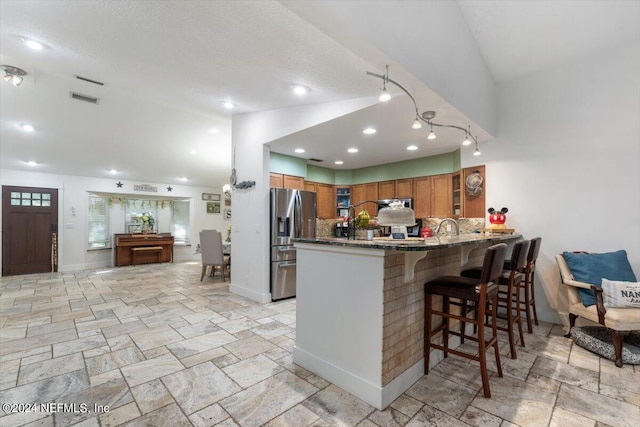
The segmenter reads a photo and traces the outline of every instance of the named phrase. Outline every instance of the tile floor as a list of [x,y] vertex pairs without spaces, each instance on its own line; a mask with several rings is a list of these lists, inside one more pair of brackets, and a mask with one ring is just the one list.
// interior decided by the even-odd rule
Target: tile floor
[[[62,408],[57,412],[0,413],[0,426],[261,426],[515,426],[640,426],[640,366],[619,368],[572,344],[561,326],[541,323],[532,334],[525,334],[526,349],[518,349],[518,360],[507,358],[508,342],[502,341],[504,377],[491,376],[492,399],[482,398],[478,366],[453,356],[437,366],[382,412],[293,363],[291,353],[295,337],[295,300],[261,305],[229,293],[227,284],[211,277],[199,282],[200,266],[189,262],[54,274],[5,277],[0,280],[0,403],[36,403],[53,402],[88,406]],[[101,411],[93,405],[109,406],[109,412]]]

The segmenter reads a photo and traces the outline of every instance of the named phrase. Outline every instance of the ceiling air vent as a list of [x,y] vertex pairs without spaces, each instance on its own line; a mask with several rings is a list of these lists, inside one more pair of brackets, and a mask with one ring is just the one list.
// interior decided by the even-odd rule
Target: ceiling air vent
[[307,160],[311,161],[316,162],[323,162],[323,160],[314,158],[310,158]]
[[102,86],[106,85],[102,82],[101,82],[84,77],[77,75],[75,75],[76,78],[80,80],[94,84],[101,86]]
[[94,97],[77,93],[78,92],[70,92],[70,97],[77,100],[86,102],[94,104],[98,104],[99,102],[99,98]]

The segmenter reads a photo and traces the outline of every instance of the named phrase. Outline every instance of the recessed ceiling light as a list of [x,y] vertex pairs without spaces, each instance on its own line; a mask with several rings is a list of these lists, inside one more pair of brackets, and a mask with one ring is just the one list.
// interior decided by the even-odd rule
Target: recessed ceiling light
[[33,161],[27,161],[26,164],[30,166],[37,166],[38,164],[37,162]]
[[227,109],[230,110],[234,108],[234,104],[232,102],[228,101],[222,101],[223,106]]
[[185,182],[189,180],[185,177],[179,177],[178,179],[181,181]]
[[347,151],[350,153],[357,153],[359,150],[356,148],[349,148]]
[[26,132],[33,132],[35,129],[32,125],[23,123],[24,124],[20,124],[21,129]]
[[110,169],[109,172],[111,174],[116,174],[119,172],[115,169]]
[[293,92],[297,95],[304,95],[310,92],[312,90],[308,87],[303,85],[294,85],[292,88]]
[[336,165],[342,165],[344,162],[340,160],[338,160],[334,162]]
[[34,50],[42,50],[44,46],[43,44],[34,40],[28,39],[24,38],[26,39],[23,39],[24,43],[30,48]]
[[220,133],[220,131],[219,130],[215,128],[211,128],[210,130],[209,128],[209,133],[216,134]]
[[306,151],[302,148],[297,148],[293,151],[295,151],[295,153],[299,153],[300,154],[305,152]]
[[418,149],[418,146],[414,145],[411,145],[406,148],[406,149],[410,151],[414,151]]
[[191,152],[189,152],[193,155],[196,155],[197,153],[197,151],[195,150],[191,150]]
[[371,135],[376,133],[376,129],[374,128],[368,127],[363,130],[363,134],[367,135]]

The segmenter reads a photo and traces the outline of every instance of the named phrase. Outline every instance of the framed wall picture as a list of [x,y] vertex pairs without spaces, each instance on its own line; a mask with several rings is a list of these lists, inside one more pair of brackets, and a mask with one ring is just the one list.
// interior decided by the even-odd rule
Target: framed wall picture
[[224,209],[224,220],[231,220],[231,209]]
[[230,207],[231,205],[231,199],[229,198],[225,198],[224,202],[224,206],[226,207]]
[[206,193],[202,193],[202,200],[209,201],[219,201],[221,200],[221,196],[220,194]]
[[219,214],[221,212],[220,208],[221,210],[220,202],[207,202],[206,205],[206,212],[209,213]]

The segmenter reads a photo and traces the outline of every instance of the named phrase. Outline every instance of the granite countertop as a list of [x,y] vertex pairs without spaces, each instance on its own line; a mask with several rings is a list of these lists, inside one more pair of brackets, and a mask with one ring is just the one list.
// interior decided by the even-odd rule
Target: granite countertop
[[345,238],[295,238],[291,240],[295,243],[304,243],[347,247],[405,251],[425,251],[462,246],[478,242],[491,242],[498,243],[506,241],[521,239],[521,234],[493,234],[469,233],[458,236],[452,235],[434,237],[430,237],[423,240],[394,240],[349,240]]

